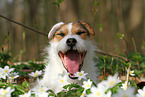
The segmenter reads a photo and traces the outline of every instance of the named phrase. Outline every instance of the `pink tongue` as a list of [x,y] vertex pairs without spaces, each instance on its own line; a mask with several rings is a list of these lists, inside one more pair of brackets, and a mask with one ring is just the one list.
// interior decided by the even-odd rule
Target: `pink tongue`
[[68,68],[69,73],[73,74],[79,71],[79,64],[80,66],[79,61],[80,63],[80,58],[79,53],[78,53],[75,51],[68,51],[64,58],[65,61],[67,65],[67,70]]

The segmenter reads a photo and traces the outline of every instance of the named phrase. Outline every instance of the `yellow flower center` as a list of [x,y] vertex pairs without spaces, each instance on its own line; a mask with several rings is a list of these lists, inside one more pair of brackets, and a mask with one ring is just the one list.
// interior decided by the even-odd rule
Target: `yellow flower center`
[[116,83],[114,81],[110,81],[109,84],[111,86],[112,86]]
[[41,93],[45,91],[44,90],[43,88],[40,88],[40,91]]
[[6,92],[8,91],[4,90],[2,92],[4,95],[8,93]]
[[14,79],[14,76],[10,77],[13,79]]
[[145,93],[143,93],[143,97],[145,97]]
[[96,96],[100,96],[101,94],[98,90],[96,93]]
[[6,69],[3,71],[6,73],[9,71]]
[[80,72],[79,75],[80,76],[84,75]]
[[39,73],[35,73],[34,76],[37,76],[38,74]]
[[60,79],[60,82],[63,83],[65,81],[62,79]]
[[90,86],[90,84],[87,84],[86,87],[89,88]]
[[129,74],[132,74],[131,70],[130,72],[129,70]]
[[85,93],[80,94],[83,96],[84,94]]
[[24,93],[23,97],[27,97]]

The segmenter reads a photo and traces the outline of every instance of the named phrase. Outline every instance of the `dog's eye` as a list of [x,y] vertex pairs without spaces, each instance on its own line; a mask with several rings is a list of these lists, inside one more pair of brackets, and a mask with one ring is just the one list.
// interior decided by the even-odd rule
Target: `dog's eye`
[[63,37],[65,34],[63,33],[59,33],[56,35],[59,35]]
[[85,31],[81,32],[77,32],[77,35],[80,35],[86,33]]

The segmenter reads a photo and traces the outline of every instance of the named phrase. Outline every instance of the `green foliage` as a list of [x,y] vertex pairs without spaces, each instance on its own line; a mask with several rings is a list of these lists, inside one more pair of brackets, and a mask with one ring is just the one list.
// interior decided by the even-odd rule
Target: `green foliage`
[[124,34],[118,33],[117,32],[117,37],[118,35],[119,39],[123,39],[124,38]]
[[133,61],[131,62],[126,62],[126,61],[111,57],[106,56],[100,57],[97,58],[99,59],[95,61],[99,61],[97,65],[97,69],[98,67],[100,71],[103,71],[99,74],[101,75],[103,74],[104,76],[104,73],[107,73],[112,75],[116,73],[117,72],[122,75],[126,75],[126,70],[129,66],[129,64],[132,64],[131,69],[132,70],[134,70],[134,72],[137,77],[141,77],[142,76],[140,75],[145,73],[144,68],[145,70],[145,55],[143,55],[139,53],[132,53],[128,55],[128,59]]
[[57,0],[57,2],[54,2],[51,4],[56,5],[58,6],[58,9],[60,7],[60,3],[61,3],[65,0]]
[[23,93],[27,92],[23,85],[18,84],[14,83],[12,83],[0,82],[0,88],[2,88],[6,89],[7,87],[11,87],[11,88],[16,90],[11,94],[12,96],[13,97],[17,97],[21,94],[25,94]]
[[22,84],[23,87],[25,88],[29,88],[30,87],[30,83],[29,83],[26,81],[25,80]]
[[70,84],[63,87],[65,89],[61,91],[62,92],[57,93],[57,97],[80,97],[80,96],[82,93],[84,89],[80,86],[77,84],[73,84],[75,83],[71,84]]
[[104,24],[98,24],[97,27],[98,27],[100,32],[104,31],[103,30]]
[[0,52],[0,67],[2,67],[2,68],[6,65],[8,65],[7,62],[10,58],[11,57],[7,54]]
[[[28,64],[24,64],[23,61],[21,64],[17,65],[12,65],[9,67],[14,68],[15,68],[15,72],[18,72],[20,76],[28,76],[28,72],[29,73],[33,71],[39,70],[43,70],[45,66],[44,63],[36,63],[32,61],[29,61]],[[29,70],[31,71],[24,72],[24,70]]]
[[99,61],[97,65],[97,69],[98,67],[100,71],[102,71],[100,74],[101,76],[103,71],[103,73],[107,73],[113,75],[117,72],[121,74],[124,74],[125,66],[125,64],[124,64],[120,61],[117,59],[111,58],[113,57],[104,56],[102,57],[98,57],[99,59]]
[[139,62],[140,63],[145,62],[145,55],[143,55],[139,53],[130,53],[128,56],[128,58],[132,60],[134,62]]
[[119,83],[112,88],[110,89],[113,94],[118,92],[116,91],[121,87],[123,82],[121,82]]

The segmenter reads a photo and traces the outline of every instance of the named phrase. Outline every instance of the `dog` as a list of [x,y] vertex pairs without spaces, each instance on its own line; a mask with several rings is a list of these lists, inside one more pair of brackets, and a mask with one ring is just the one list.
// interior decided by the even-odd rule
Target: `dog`
[[92,80],[96,83],[97,83],[97,71],[96,73],[97,68],[95,66],[94,57],[96,57],[95,55],[95,51],[96,47],[92,45],[94,44],[93,43],[91,39],[91,36],[94,36],[95,34],[91,27],[85,22],[79,21],[75,21],[77,22],[69,23],[65,23],[61,22],[54,25],[50,31],[48,35],[48,37],[51,41],[50,40],[50,44],[47,48],[46,46],[46,50],[48,54],[47,59],[46,59],[48,62],[46,66],[44,75],[42,79],[39,84],[43,86],[46,86],[53,90],[56,93],[62,90],[64,86],[57,83],[58,76],[59,74],[63,74],[67,75],[67,82],[66,84],[74,83],[78,83],[81,84],[82,82],[76,77],[74,75],[76,72],[83,71],[89,74],[86,77]]

